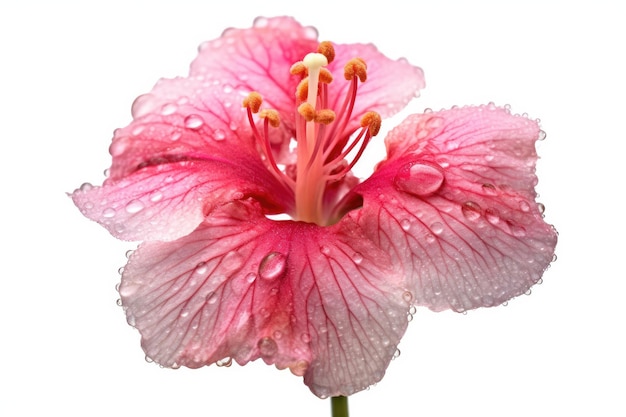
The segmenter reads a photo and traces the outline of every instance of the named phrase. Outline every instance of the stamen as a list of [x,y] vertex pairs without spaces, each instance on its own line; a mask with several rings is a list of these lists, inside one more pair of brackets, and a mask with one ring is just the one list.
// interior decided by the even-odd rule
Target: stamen
[[371,136],[376,136],[380,129],[382,121],[380,115],[376,112],[370,111],[365,114],[361,119],[361,127],[368,127],[370,132]]
[[300,101],[306,101],[308,96],[308,78],[303,78],[298,85],[296,89],[296,98]]
[[263,100],[262,101],[262,97],[258,92],[252,91],[254,92],[249,93],[247,97],[243,100],[243,107],[245,108],[249,108],[252,113],[256,113],[258,112]]
[[297,110],[300,115],[308,122],[314,121],[316,116],[316,112],[312,105],[307,102],[304,102],[299,106]]
[[333,46],[331,42],[327,41],[322,41],[319,45],[317,51],[317,52],[322,54],[326,57],[327,61],[327,64],[331,63],[334,60],[335,56],[335,51]]
[[350,60],[348,62],[344,67],[344,76],[346,80],[352,80],[356,74],[361,82],[365,82],[367,78],[367,66],[364,60],[358,57]]
[[314,121],[322,124],[327,125],[331,123],[335,120],[335,115],[334,111],[328,109],[324,109],[319,111],[315,114],[315,116]]
[[333,81],[333,77],[330,71],[325,68],[321,68],[320,71],[319,78],[319,82],[328,84],[332,82]]
[[292,65],[290,69],[290,73],[293,75],[300,75],[305,76],[307,72],[307,68],[306,67],[302,61],[299,61]]
[[280,123],[280,119],[279,114],[276,110],[272,109],[265,109],[267,110],[263,110],[259,113],[259,117],[264,118],[270,123],[268,124],[274,128],[275,128],[279,127]]

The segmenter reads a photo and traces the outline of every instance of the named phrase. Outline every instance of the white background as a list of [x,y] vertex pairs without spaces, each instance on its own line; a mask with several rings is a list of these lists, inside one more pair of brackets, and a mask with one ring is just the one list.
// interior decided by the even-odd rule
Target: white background
[[256,362],[244,367],[165,370],[144,361],[137,332],[126,324],[114,289],[126,250],[135,245],[116,241],[100,226],[83,218],[65,194],[86,181],[99,184],[110,161],[107,150],[113,129],[128,124],[132,99],[149,90],[158,78],[185,74],[200,42],[217,37],[226,26],[249,27],[254,17],[287,14],[319,29],[321,38],[341,42],[373,42],[390,57],[404,56],[424,69],[428,86],[411,110],[493,102],[541,119],[548,138],[539,144],[539,198],[546,206],[546,219],[559,229],[558,260],[544,276],[544,283],[506,306],[463,314],[418,312],[400,346],[402,355],[392,363],[382,383],[349,399],[352,416],[525,416],[566,415],[625,416],[624,267],[624,123],[626,119],[624,46],[626,27],[618,1],[490,2],[401,1],[361,2],[320,1],[192,2],[179,0],[170,2],[53,2],[3,1],[0,10],[0,153],[2,264],[0,308],[0,415],[141,416],[329,416],[329,401],[315,398],[296,376]]

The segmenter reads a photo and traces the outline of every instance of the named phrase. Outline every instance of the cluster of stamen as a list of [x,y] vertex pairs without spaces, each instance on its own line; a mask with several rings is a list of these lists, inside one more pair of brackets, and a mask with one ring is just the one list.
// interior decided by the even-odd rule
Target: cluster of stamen
[[[349,126],[357,94],[358,82],[365,82],[367,78],[367,67],[365,61],[359,58],[350,59],[344,67],[344,77],[350,84],[347,95],[339,108],[332,110],[328,104],[328,85],[334,80],[331,72],[325,67],[334,60],[335,52],[331,42],[321,42],[316,53],[311,53],[291,67],[291,74],[302,78],[296,90],[296,124],[297,158],[295,179],[287,175],[278,167],[273,155],[269,139],[269,127],[277,127],[281,124],[278,112],[272,109],[261,110],[262,98],[258,92],[251,92],[242,104],[247,110],[251,127],[274,175],[285,185],[293,191],[295,198],[295,211],[289,214],[296,220],[326,225],[338,220],[332,215],[342,210],[324,208],[324,196],[328,184],[342,179],[353,167],[362,155],[370,139],[378,133],[381,123],[381,117],[376,112],[367,112],[361,117],[360,129],[354,130],[353,126]],[[264,120],[262,132],[256,127],[252,114],[256,114]],[[351,161],[345,160],[352,152],[353,156]]]

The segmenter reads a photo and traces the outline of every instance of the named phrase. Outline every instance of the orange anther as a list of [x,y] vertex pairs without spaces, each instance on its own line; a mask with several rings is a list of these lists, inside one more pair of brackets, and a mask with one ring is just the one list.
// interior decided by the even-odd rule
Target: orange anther
[[335,56],[335,51],[333,46],[331,42],[327,41],[322,41],[319,45],[317,51],[319,53],[323,54],[327,59],[328,63],[330,63],[334,60]]
[[319,81],[320,82],[328,84],[329,83],[333,81],[333,77],[330,71],[325,68],[320,68]]
[[279,114],[276,110],[272,109],[265,109],[259,113],[259,117],[267,119],[270,125],[275,128],[279,127],[280,123],[280,119]]
[[250,109],[252,113],[256,113],[258,112],[263,100],[262,101],[262,97],[258,92],[252,91],[254,92],[249,93],[247,97],[243,100],[243,107],[248,108]]
[[367,78],[367,66],[364,60],[360,58],[354,58],[349,60],[344,67],[344,76],[346,80],[352,80],[356,74],[361,82],[365,82]]
[[315,122],[322,124],[327,125],[331,123],[335,120],[335,112],[329,109],[324,109],[319,111],[315,114]]
[[380,116],[377,112],[370,111],[365,114],[361,119],[361,127],[368,127],[369,131],[372,136],[376,136],[380,129],[382,121]]
[[307,73],[307,68],[302,61],[298,61],[292,65],[290,69],[290,73],[293,75],[300,75],[305,76]]
[[297,110],[300,115],[308,122],[315,120],[316,114],[316,112],[312,105],[306,102],[300,105]]
[[301,80],[296,89],[296,98],[300,101],[305,101],[307,100],[308,92],[308,84],[309,86],[308,78],[305,78]]

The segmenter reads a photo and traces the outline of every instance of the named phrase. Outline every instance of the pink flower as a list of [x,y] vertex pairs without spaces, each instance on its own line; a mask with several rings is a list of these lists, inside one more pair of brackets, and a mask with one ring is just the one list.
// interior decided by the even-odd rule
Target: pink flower
[[[414,306],[460,311],[485,306],[495,306],[527,291],[540,278],[552,259],[556,242],[555,229],[543,221],[541,206],[535,202],[535,142],[542,134],[536,122],[490,104],[412,115],[386,136],[387,156],[363,183],[349,172],[368,142],[377,135],[381,119],[401,109],[424,85],[422,71],[403,60],[391,61],[370,45],[318,43],[316,32],[289,18],[258,19],[252,29],[226,31],[221,38],[202,45],[188,77],[163,80],[133,103],[131,125],[116,131],[109,151],[113,157],[110,174],[101,188],[85,184],[71,196],[84,215],[98,222],[120,239],[144,241],[132,255],[123,272],[120,293],[129,323],[140,331],[146,356],[166,367],[197,367],[234,360],[241,365],[258,358],[301,376],[313,392],[320,397],[352,394],[380,380],[394,355]],[[288,214],[292,220],[276,220],[271,214]]]

